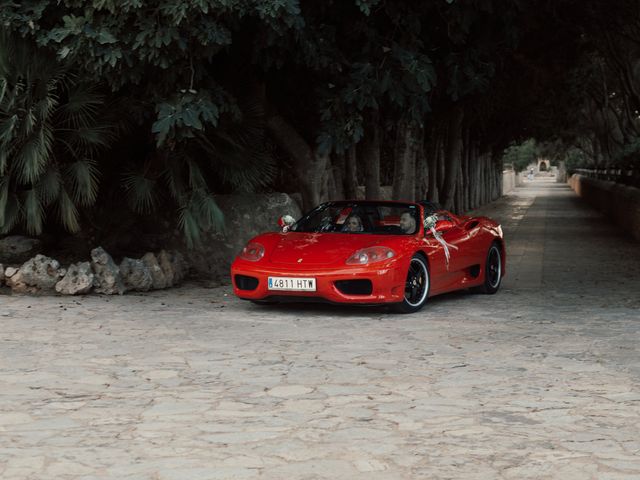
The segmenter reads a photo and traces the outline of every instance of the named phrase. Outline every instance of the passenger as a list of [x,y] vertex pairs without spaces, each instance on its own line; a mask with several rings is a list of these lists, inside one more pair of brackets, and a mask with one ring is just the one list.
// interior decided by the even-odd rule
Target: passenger
[[345,222],[345,226],[343,227],[343,231],[348,232],[363,232],[363,224],[361,218],[357,215],[349,215]]
[[414,217],[411,212],[406,211],[401,214],[400,219],[400,227],[403,233],[408,234],[415,233],[416,227],[416,222]]

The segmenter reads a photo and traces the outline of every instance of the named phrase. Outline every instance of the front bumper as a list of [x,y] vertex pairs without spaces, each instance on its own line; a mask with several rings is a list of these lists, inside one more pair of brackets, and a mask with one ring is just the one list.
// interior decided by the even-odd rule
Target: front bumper
[[[397,303],[403,301],[406,272],[399,268],[397,261],[377,265],[362,267],[353,267],[347,266],[339,268],[306,270],[269,265],[263,266],[240,260],[236,260],[231,267],[231,275],[233,284],[234,294],[242,299],[253,300],[267,300],[271,297],[285,297],[293,299],[298,296],[302,300],[314,299],[338,303],[372,304]],[[312,277],[316,279],[316,291],[290,291],[268,290],[268,276],[279,277]],[[347,280],[370,280],[372,287],[370,294],[346,294],[339,290],[335,283]],[[250,290],[240,288],[236,279],[236,275],[241,275],[257,279],[257,286]]]

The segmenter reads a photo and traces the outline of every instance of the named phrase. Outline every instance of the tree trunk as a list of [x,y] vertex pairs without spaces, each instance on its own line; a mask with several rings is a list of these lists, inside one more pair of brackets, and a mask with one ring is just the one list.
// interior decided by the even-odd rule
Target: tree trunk
[[462,177],[462,162],[460,162],[458,169],[454,198],[452,210],[454,213],[459,214],[463,213],[462,200],[462,192],[463,188]]
[[429,172],[428,179],[428,190],[424,198],[434,203],[439,201],[438,188],[438,174],[439,158],[441,139],[441,129],[434,125],[431,129],[431,134],[429,140],[429,146],[427,159]]
[[496,199],[500,198],[503,194],[503,184],[502,180],[503,174],[503,167],[501,159],[498,155],[495,162],[495,173],[496,195]]
[[483,205],[489,203],[491,198],[491,192],[490,169],[490,153],[485,154],[484,163],[485,164],[484,171],[485,196],[483,201]]
[[412,150],[409,155],[408,168],[409,174],[409,178],[407,182],[407,191],[409,195],[409,199],[413,201],[423,199],[416,197],[417,183],[418,182],[417,173],[418,164],[420,156],[424,157],[423,148],[425,131],[423,127],[416,125],[413,129],[413,136],[411,142],[411,146]]
[[486,162],[487,157],[486,153],[481,156],[480,169],[480,183],[481,187],[480,196],[480,201],[479,205],[483,205],[487,203],[487,160]]
[[417,126],[407,121],[401,121],[398,125],[396,133],[396,139],[394,153],[393,197],[394,200],[406,200],[413,201],[415,186],[415,160],[417,152],[418,140],[419,134]]
[[339,199],[337,189],[337,185],[336,185],[334,172],[332,167],[328,172],[327,189],[328,199],[331,200]]
[[483,198],[482,199],[483,193],[482,173],[484,167],[483,162],[484,154],[480,152],[480,150],[478,147],[478,154],[476,160],[476,172],[477,182],[478,188],[476,196],[476,208],[482,204]]
[[343,155],[337,154],[331,155],[332,165],[332,181],[331,185],[333,191],[331,192],[330,199],[338,199],[340,200],[345,198],[344,191],[344,186],[345,160]]
[[447,138],[446,159],[446,168],[443,188],[441,197],[441,201],[443,208],[448,210],[452,208],[455,200],[454,198],[458,175],[460,170],[462,147],[462,123],[464,112],[460,106],[455,106],[451,114]]
[[490,193],[489,198],[487,203],[489,203],[494,200],[495,196],[495,187],[494,176],[495,178],[494,165],[493,157],[492,154],[489,158],[489,191]]
[[470,209],[473,209],[477,207],[477,193],[478,189],[477,180],[477,164],[478,160],[477,155],[477,149],[474,141],[471,146],[469,163],[470,173],[469,171],[470,179]]
[[442,201],[446,168],[446,142],[449,129],[449,125],[446,125],[441,135],[441,140],[439,145],[437,154],[438,164],[437,170],[438,174],[437,179],[437,186],[439,201],[440,203]]
[[272,114],[267,117],[267,127],[274,139],[283,150],[291,157],[296,177],[300,184],[304,210],[309,210],[319,204],[321,199],[321,190],[329,162],[328,155],[315,152],[302,136],[280,115]]
[[326,167],[320,174],[319,185],[319,203],[326,201],[333,198],[332,184],[333,178],[332,171],[330,163],[330,158],[327,158]]
[[479,185],[480,181],[479,170],[480,170],[479,166],[480,158],[478,145],[474,143],[472,149],[471,167],[472,173],[471,172],[472,184],[472,192],[471,209],[476,209],[479,205],[480,187]]
[[344,189],[345,199],[354,200],[358,198],[357,162],[356,149],[355,145],[352,145],[345,153],[345,166]]
[[365,175],[365,199],[381,199],[380,172],[380,130],[377,115],[372,115],[364,137],[361,152],[364,161]]
[[[427,154],[429,145],[424,143],[426,143],[424,138],[419,142],[415,170],[415,194],[414,196],[416,200],[426,200],[429,187],[429,168]],[[424,136],[428,133],[424,129]]]
[[467,212],[470,208],[470,197],[471,181],[469,168],[470,166],[471,142],[471,135],[470,128],[466,128],[465,131],[463,151],[462,178],[463,192],[461,212]]

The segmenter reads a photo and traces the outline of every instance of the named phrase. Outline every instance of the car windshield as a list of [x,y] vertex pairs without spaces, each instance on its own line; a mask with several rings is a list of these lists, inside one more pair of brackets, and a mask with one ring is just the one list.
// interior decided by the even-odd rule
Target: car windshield
[[358,234],[375,234],[408,235],[416,234],[419,224],[419,206],[411,204],[364,202],[332,202],[320,205],[299,220],[291,229],[291,231],[317,233],[324,232]]

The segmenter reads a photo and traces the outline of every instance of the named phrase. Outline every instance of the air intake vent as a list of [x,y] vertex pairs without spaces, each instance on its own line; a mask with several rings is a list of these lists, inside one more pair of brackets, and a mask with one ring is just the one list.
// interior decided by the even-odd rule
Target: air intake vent
[[258,283],[258,278],[242,275],[235,275],[235,283],[238,289],[242,290],[246,290],[248,291],[257,289]]
[[356,280],[344,280],[336,281],[335,284],[336,288],[342,293],[346,295],[371,295],[372,291],[372,281],[365,279],[358,279]]

